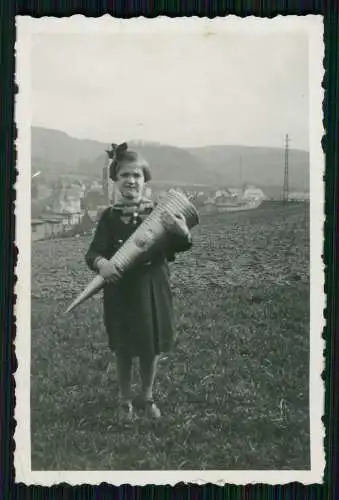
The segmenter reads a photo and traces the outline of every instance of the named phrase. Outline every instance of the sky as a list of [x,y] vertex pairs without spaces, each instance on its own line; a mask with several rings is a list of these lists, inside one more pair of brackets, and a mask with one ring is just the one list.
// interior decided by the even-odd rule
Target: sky
[[135,139],[160,142],[180,146],[231,145],[266,146],[283,147],[286,132],[290,137],[291,148],[309,150],[309,133],[308,44],[307,35],[295,32],[286,34],[249,34],[226,33],[207,36],[194,33],[164,34],[131,33],[99,34],[35,34],[32,39],[31,62],[32,125],[61,130],[72,136],[108,142],[119,142]]

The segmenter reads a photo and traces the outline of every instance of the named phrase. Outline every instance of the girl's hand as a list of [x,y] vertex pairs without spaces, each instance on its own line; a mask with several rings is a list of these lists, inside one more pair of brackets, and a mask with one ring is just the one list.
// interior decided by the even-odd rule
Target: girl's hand
[[180,215],[172,215],[166,212],[162,214],[162,223],[166,230],[174,234],[185,237],[188,237],[190,233],[185,220],[184,216]]
[[96,264],[98,270],[101,277],[105,279],[105,281],[109,283],[113,283],[117,281],[120,277],[120,273],[118,271],[108,260],[104,258],[100,258]]

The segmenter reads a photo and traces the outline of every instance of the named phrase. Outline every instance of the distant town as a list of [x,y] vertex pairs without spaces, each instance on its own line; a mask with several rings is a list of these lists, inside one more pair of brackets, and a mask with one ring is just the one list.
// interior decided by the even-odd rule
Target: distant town
[[[93,232],[103,210],[113,202],[115,195],[113,183],[105,181],[105,168],[104,166],[102,183],[97,180],[86,181],[82,180],[67,180],[60,178],[50,186],[44,181],[43,176],[33,175],[32,181],[31,226],[32,241],[61,237],[73,236]],[[228,212],[243,210],[251,210],[259,207],[263,201],[268,200],[277,201],[281,200],[281,196],[267,196],[264,190],[252,184],[245,184],[241,187],[219,188],[211,186],[190,186],[176,185],[166,186],[154,184],[146,187],[145,196],[154,200],[159,199],[166,194],[169,189],[173,188],[184,193],[198,209],[201,214]],[[290,202],[307,202],[310,194],[301,192],[291,192],[288,198]]]

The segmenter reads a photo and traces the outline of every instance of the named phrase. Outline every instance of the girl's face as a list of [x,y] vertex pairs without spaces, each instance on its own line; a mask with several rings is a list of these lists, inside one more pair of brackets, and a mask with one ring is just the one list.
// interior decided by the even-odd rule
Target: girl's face
[[137,200],[141,197],[145,183],[142,169],[138,167],[137,163],[124,163],[121,167],[117,175],[116,185],[122,196],[124,198],[131,201]]

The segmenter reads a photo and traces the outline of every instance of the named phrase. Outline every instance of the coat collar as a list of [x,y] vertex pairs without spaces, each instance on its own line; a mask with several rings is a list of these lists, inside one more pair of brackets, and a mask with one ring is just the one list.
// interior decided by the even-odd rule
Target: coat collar
[[154,208],[154,204],[152,200],[146,198],[142,198],[140,202],[131,204],[117,203],[113,205],[112,210],[120,213],[120,215],[129,215],[138,214],[142,215],[150,212]]

